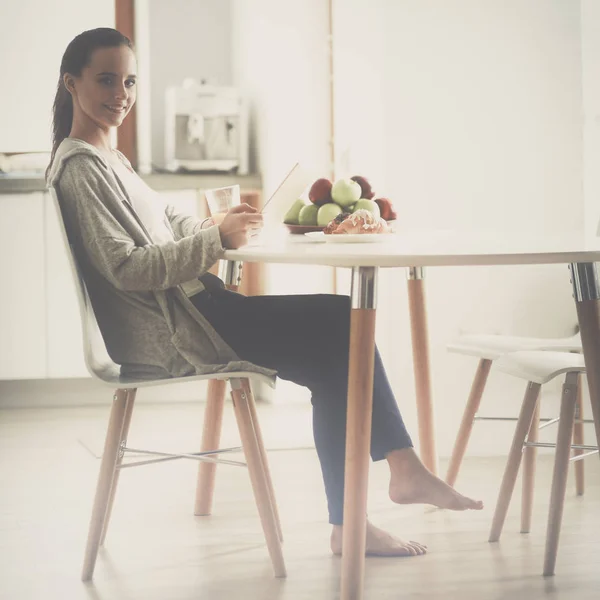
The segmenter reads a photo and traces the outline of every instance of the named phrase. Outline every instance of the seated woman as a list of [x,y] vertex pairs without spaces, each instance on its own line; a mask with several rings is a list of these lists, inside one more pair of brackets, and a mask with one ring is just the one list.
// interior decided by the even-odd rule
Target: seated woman
[[[242,369],[273,374],[311,389],[314,438],[324,481],[332,530],[331,550],[338,555],[342,547],[346,409],[348,377],[350,298],[336,295],[273,296],[248,297],[226,290],[221,280],[207,272],[228,248],[238,248],[247,243],[249,234],[262,226],[262,216],[248,204],[237,206],[214,222],[184,216],[158,202],[153,191],[138,177],[125,157],[112,147],[111,135],[121,124],[136,101],[136,61],[130,40],[114,29],[100,28],[83,32],[72,40],[64,53],[54,106],[53,151],[46,178],[58,191],[65,225],[87,285],[108,351],[125,374],[176,376]],[[371,455],[374,461],[387,460],[390,468],[389,498],[397,504],[426,503],[453,510],[481,509],[483,504],[460,494],[429,472],[417,457],[399,411],[380,356],[376,350],[374,376]],[[368,523],[366,548],[369,555],[417,556],[427,551],[423,544],[394,537]]]

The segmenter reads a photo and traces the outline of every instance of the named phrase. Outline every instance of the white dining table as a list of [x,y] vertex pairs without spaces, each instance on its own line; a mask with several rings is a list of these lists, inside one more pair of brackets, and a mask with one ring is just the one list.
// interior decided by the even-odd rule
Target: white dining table
[[474,235],[449,231],[411,231],[381,236],[381,241],[373,243],[342,243],[332,240],[308,241],[297,236],[276,236],[271,239],[264,237],[261,243],[227,251],[224,258],[232,265],[248,262],[320,265],[351,269],[351,310],[344,508],[344,528],[341,577],[341,600],[357,600],[363,597],[369,456],[370,444],[378,269],[383,268],[405,268],[407,275],[421,459],[430,470],[436,472],[437,456],[435,448],[434,413],[431,385],[424,279],[425,268],[461,267],[507,265],[566,264],[565,277],[570,275],[580,328],[596,436],[600,442],[600,288],[595,262],[600,262],[600,238],[585,240],[583,235],[574,234],[540,237],[503,232],[481,231]]

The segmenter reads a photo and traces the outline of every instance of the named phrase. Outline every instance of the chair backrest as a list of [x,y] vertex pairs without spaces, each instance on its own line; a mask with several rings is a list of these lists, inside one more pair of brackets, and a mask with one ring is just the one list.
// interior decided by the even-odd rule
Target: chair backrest
[[76,291],[83,336],[83,347],[85,364],[91,375],[105,381],[107,375],[114,376],[118,374],[119,368],[109,357],[104,340],[100,331],[90,298],[72,246],[68,238],[60,205],[58,191],[51,185],[49,189],[57,215],[62,240],[67,254],[71,275]]

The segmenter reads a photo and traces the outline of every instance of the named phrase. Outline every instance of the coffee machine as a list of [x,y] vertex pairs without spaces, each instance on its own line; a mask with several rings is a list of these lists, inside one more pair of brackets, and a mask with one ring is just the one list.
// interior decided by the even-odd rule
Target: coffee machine
[[165,157],[166,169],[173,172],[183,170],[199,172],[213,171],[232,172],[242,175],[248,174],[249,162],[249,130],[247,105],[238,89],[231,87],[219,87],[187,78],[181,86],[167,87],[165,107],[166,118],[165,137]]

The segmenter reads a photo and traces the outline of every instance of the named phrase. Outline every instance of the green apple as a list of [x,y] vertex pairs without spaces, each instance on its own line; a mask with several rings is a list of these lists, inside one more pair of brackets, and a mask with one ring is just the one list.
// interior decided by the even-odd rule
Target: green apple
[[361,188],[358,183],[350,179],[337,179],[332,187],[331,195],[334,202],[343,208],[347,208],[359,200],[361,193]]
[[371,200],[367,199],[359,199],[353,207],[352,211],[353,213],[361,209],[365,209],[371,212],[378,218],[380,217],[380,209],[377,203]]
[[319,210],[319,206],[311,203],[302,207],[299,213],[299,224],[306,226],[317,226],[317,217]]
[[327,203],[319,207],[317,218],[317,222],[318,226],[322,227],[326,227],[336,216],[342,213],[342,208],[338,205],[334,203]]
[[299,215],[302,208],[309,203],[305,200],[299,197],[292,205],[286,214],[284,218],[284,223],[288,224],[295,225],[299,224]]

